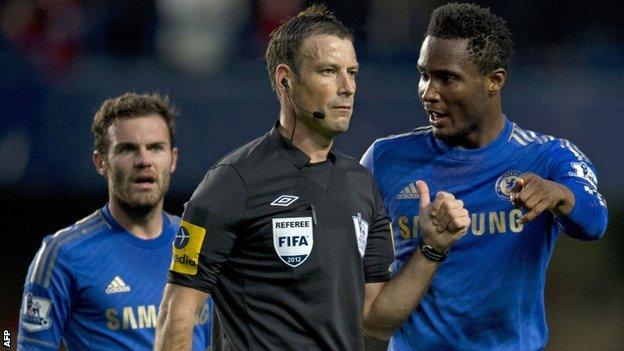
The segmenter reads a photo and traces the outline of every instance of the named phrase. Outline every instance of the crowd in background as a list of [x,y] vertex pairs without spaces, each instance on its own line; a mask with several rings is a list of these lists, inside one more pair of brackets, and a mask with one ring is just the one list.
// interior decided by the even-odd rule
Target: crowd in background
[[[188,74],[208,74],[218,72],[241,59],[261,57],[270,32],[281,22],[313,1],[297,0],[138,0],[134,1],[52,0],[8,0],[0,7],[1,29],[7,47],[14,47],[26,54],[47,75],[62,75],[83,55],[99,54],[131,58],[155,56]],[[624,49],[621,44],[624,28],[621,24],[624,10],[608,1],[573,0],[528,4],[523,1],[473,1],[487,6],[507,20],[518,50],[516,59],[524,63],[556,65],[560,63],[573,64],[617,65]],[[349,28],[353,28],[360,58],[385,62],[402,62],[417,56],[417,50],[428,16],[433,9],[446,1],[396,0],[356,0],[348,1],[330,0],[325,2]]]

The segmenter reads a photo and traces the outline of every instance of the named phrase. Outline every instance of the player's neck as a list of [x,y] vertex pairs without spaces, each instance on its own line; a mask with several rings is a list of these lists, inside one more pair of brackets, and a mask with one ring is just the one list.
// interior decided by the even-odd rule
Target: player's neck
[[303,121],[301,119],[296,122],[295,129],[293,135],[293,124],[294,118],[284,118],[281,115],[279,129],[280,133],[286,138],[290,140],[292,135],[292,144],[307,155],[310,159],[310,163],[316,163],[325,161],[333,145],[333,137],[324,135],[314,131]]
[[486,117],[464,136],[454,140],[450,139],[445,141],[449,144],[469,149],[478,149],[486,146],[499,137],[505,126],[505,119],[501,111],[500,111]]
[[475,148],[481,148],[489,144],[498,138],[500,134],[504,128],[504,120],[502,117],[497,119],[489,124],[484,128],[476,133],[473,143],[475,146]]
[[109,201],[109,209],[112,217],[127,231],[138,238],[145,239],[153,239],[159,236],[162,231],[163,221],[162,217],[163,203],[163,199],[155,206],[148,208],[134,208],[116,199],[111,198]]

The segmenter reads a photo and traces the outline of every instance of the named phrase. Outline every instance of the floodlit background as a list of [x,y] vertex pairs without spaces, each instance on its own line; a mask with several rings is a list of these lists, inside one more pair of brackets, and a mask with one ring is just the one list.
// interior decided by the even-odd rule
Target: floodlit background
[[[177,215],[208,167],[232,149],[270,130],[280,108],[268,81],[262,58],[269,33],[275,26],[310,3],[306,1],[266,0],[5,0],[0,2],[0,194],[2,234],[1,250],[0,327],[15,333],[23,281],[29,264],[45,234],[51,233],[91,213],[107,200],[105,182],[91,166],[92,138],[89,130],[94,113],[104,99],[129,91],[168,93],[180,112],[176,132],[181,155],[166,202],[167,209]],[[610,221],[607,236],[599,242],[581,242],[561,237],[549,269],[546,296],[550,335],[549,350],[624,350],[624,238],[624,161],[621,144],[624,133],[624,11],[619,3],[605,0],[519,1],[477,1],[508,21],[516,46],[503,97],[504,112],[521,127],[569,139],[582,149],[598,168],[599,188],[609,203]],[[358,158],[375,138],[407,131],[427,122],[417,95],[418,76],[415,61],[431,10],[446,1],[391,0],[334,1],[325,2],[354,33],[361,70],[350,132],[338,138],[337,145],[343,151]]]

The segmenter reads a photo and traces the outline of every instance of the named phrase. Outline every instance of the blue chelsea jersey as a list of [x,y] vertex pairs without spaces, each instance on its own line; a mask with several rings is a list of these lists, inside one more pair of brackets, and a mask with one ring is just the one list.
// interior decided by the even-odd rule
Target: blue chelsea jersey
[[[163,231],[157,238],[149,240],[140,239],[127,232],[111,216],[107,206],[71,226],[45,238],[30,267],[26,279],[20,312],[18,350],[43,350],[58,349],[62,338],[67,350],[152,350],[158,311],[172,255],[172,243],[180,222],[180,218],[163,213]],[[212,305],[208,300],[202,311],[198,314],[193,338],[193,350],[205,350],[209,348]]]
[[[606,229],[607,213],[605,201],[598,192],[594,166],[579,149],[568,141],[522,129],[506,119],[504,129],[494,141],[480,149],[467,149],[452,147],[433,137],[430,126],[419,128],[409,133],[377,140],[363,156],[362,162],[374,175],[391,218],[396,249],[396,260],[393,265],[394,273],[404,265],[417,247],[419,199],[415,184],[416,180],[425,180],[429,186],[432,199],[438,191],[447,191],[462,200],[471,217],[471,225],[466,235],[453,245],[448,259],[441,264],[428,291],[417,308],[391,339],[390,350],[533,350],[543,348],[548,340],[543,296],[546,270],[560,231],[582,240],[600,239]],[[510,202],[510,192],[518,176],[527,171],[567,186],[575,195],[575,206],[568,217],[559,218],[547,211],[526,224],[515,223],[524,210],[514,208]]]

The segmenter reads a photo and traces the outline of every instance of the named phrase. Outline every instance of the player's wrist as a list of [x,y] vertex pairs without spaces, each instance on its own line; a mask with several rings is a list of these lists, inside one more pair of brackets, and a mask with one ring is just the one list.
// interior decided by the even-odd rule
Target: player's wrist
[[561,184],[556,185],[561,189],[562,195],[560,200],[557,205],[553,210],[554,214],[558,216],[568,216],[572,211],[574,207],[575,203],[575,196],[566,186]]
[[421,252],[424,257],[431,261],[438,262],[443,262],[448,256],[450,252],[450,247],[445,250],[441,250],[425,242],[421,236],[419,241],[418,246]]

